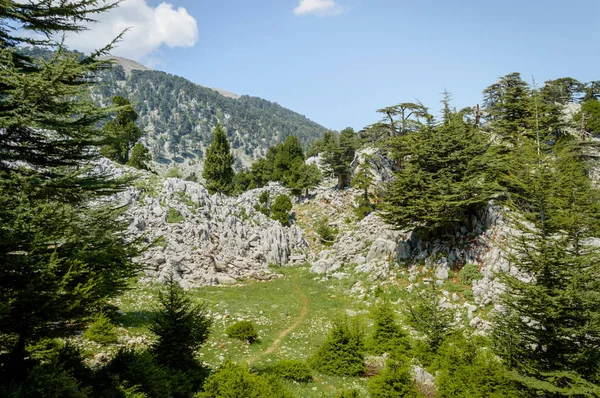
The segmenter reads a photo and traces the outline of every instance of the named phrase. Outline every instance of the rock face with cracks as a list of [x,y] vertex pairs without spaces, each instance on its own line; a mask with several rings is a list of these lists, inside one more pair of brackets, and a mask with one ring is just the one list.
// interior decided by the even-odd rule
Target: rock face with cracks
[[217,194],[212,195],[200,184],[175,178],[161,180],[142,173],[136,185],[112,198],[121,205],[129,205],[126,216],[132,221],[128,229],[132,237],[141,237],[150,247],[136,260],[143,265],[149,279],[164,279],[170,272],[178,277],[184,286],[200,285],[229,284],[243,278],[269,279],[275,276],[269,270],[269,264],[283,266],[304,262],[307,245],[301,229],[294,225],[285,227],[254,209],[262,192],[268,191],[272,199],[282,193],[289,194],[280,184],[272,184],[265,187],[247,192],[235,198]]

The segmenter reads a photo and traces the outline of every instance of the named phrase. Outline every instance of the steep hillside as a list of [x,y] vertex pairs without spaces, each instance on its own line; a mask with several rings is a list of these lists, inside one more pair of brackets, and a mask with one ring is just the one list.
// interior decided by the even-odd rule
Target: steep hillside
[[282,141],[289,135],[295,135],[306,146],[313,140],[320,137],[326,129],[305,117],[274,103],[256,97],[240,96],[220,90],[201,86],[184,78],[149,69],[123,58],[117,58],[115,68],[102,74],[101,83],[94,93],[95,99],[103,104],[108,104],[112,96],[119,95],[130,99],[139,115],[138,124],[147,134],[144,138],[145,143],[152,151],[154,159],[163,164],[175,162],[182,163],[186,160],[202,159],[205,149],[212,140],[212,130],[217,123],[222,123],[227,131],[229,140],[235,152],[239,166],[265,154],[267,148]]

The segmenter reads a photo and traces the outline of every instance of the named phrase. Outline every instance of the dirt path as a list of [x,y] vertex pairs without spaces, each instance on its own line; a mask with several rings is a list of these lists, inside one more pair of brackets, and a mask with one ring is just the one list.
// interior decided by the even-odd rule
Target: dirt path
[[299,296],[303,303],[303,307],[301,310],[299,315],[295,321],[291,326],[279,333],[271,345],[264,351],[249,361],[249,363],[253,363],[257,360],[266,355],[268,355],[274,352],[284,338],[290,333],[298,327],[305,318],[308,312],[308,308],[309,300],[304,295],[300,289],[299,285],[297,284],[296,277],[294,277],[295,282],[294,290]]

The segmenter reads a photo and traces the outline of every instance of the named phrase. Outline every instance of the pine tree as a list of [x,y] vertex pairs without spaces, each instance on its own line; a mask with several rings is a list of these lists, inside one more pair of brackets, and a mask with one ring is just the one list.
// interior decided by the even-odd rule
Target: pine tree
[[[0,3],[0,87],[3,93],[0,98],[0,270],[0,349],[5,355],[0,356],[0,381],[18,383],[26,375],[30,354],[27,346],[44,338],[71,333],[113,296],[123,290],[139,268],[130,261],[138,253],[134,245],[125,238],[122,211],[106,207],[103,197],[121,190],[128,181],[111,179],[95,170],[93,163],[104,140],[96,126],[112,109],[101,110],[85,99],[94,74],[107,64],[96,59],[104,50],[87,57],[67,52],[50,38],[65,32],[84,30],[83,24],[95,14],[112,8],[115,4],[84,0],[58,3],[52,1],[28,2],[5,1]],[[45,45],[56,50],[48,60],[39,60],[23,55],[16,46],[24,43]],[[24,35],[15,29],[22,27],[37,35]]]
[[377,306],[373,312],[374,323],[373,332],[367,344],[371,352],[379,356],[384,353],[403,352],[408,348],[408,339],[407,335],[401,328],[397,322],[397,318],[391,305],[388,301],[384,301]]
[[359,376],[365,371],[364,360],[364,334],[356,320],[349,323],[348,319],[335,321],[331,330],[326,340],[309,361],[310,365],[315,369],[329,375],[344,376]]
[[331,132],[326,132],[323,139],[324,143],[324,151],[322,154],[321,163],[327,172],[336,177],[338,181],[337,188],[341,190],[345,188],[348,183],[351,172],[350,165],[354,158],[355,153],[358,146],[358,139],[353,129],[347,128],[340,133],[339,137]]
[[[148,163],[152,160],[151,158],[150,151],[142,144],[139,142],[134,145],[134,146],[131,152],[131,155],[127,164],[129,166],[134,167],[138,169],[145,170],[150,170]],[[196,180],[198,179],[193,172],[193,179]],[[192,178],[190,175],[188,178]]]
[[117,110],[116,117],[105,125],[103,129],[103,133],[108,142],[103,146],[101,151],[104,156],[119,163],[124,164],[129,161],[129,155],[131,150],[138,140],[143,136],[143,131],[134,123],[138,116],[128,100],[119,96],[115,96],[112,101]]
[[323,178],[322,174],[318,167],[315,163],[307,164],[303,161],[298,161],[292,168],[289,181],[286,186],[292,189],[292,192],[297,195],[302,195],[305,191],[307,196],[309,191],[309,190],[316,187],[322,182]]
[[430,232],[442,232],[450,230],[457,224],[465,224],[476,210],[487,203],[495,190],[488,176],[490,166],[487,160],[489,142],[479,129],[465,123],[462,119],[462,114],[457,113],[447,123],[425,128],[419,133],[405,135],[397,138],[392,150],[394,158],[401,162],[402,168],[394,173],[395,179],[387,185],[387,193],[383,200],[381,217],[389,223],[400,229],[408,230],[418,228]]
[[233,182],[234,172],[232,167],[234,160],[225,132],[220,124],[215,127],[213,140],[206,152],[206,156],[204,162],[204,166],[203,177],[206,181],[206,186],[210,193],[228,194],[232,192],[233,188]]
[[193,367],[195,363],[195,351],[208,339],[209,331],[212,322],[206,314],[206,305],[195,305],[171,273],[167,279],[165,287],[159,294],[159,306],[149,328],[158,338],[151,349],[160,363],[171,368],[184,370],[189,367]]
[[590,238],[597,236],[600,214],[600,195],[591,186],[585,165],[581,160],[581,151],[565,138],[552,147],[545,146],[541,140],[522,145],[520,162],[513,165],[512,171],[507,177],[518,190],[513,190],[508,203],[513,210],[512,223],[521,232],[514,235],[509,244],[508,259],[524,275],[520,277],[502,273],[501,281],[507,286],[501,300],[502,310],[495,318],[493,338],[497,352],[513,372],[513,378],[527,394],[542,394],[546,396],[597,396],[600,390],[597,370],[600,366],[600,282],[597,277],[600,270],[600,251],[590,243]]

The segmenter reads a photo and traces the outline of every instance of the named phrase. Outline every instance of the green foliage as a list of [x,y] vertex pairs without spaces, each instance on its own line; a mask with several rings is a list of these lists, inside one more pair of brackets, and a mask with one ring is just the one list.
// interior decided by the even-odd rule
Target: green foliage
[[193,367],[197,364],[194,357],[195,351],[208,339],[209,331],[212,321],[206,314],[206,305],[194,304],[191,299],[171,274],[166,282],[166,286],[160,291],[158,299],[159,304],[149,329],[157,336],[157,340],[152,346],[151,351],[156,355],[158,362],[171,368],[184,370],[189,367]]
[[[125,237],[126,226],[122,217],[123,210],[106,207],[106,197],[123,189],[129,181],[101,175],[94,162],[99,158],[99,149],[106,142],[97,127],[115,108],[99,109],[87,100],[90,85],[99,70],[107,64],[96,59],[107,51],[96,52],[90,57],[68,52],[59,44],[45,39],[84,29],[85,21],[94,14],[113,7],[93,2],[76,0],[68,3],[38,2],[27,4],[3,2],[1,6],[0,31],[2,42],[0,53],[0,85],[2,89],[0,112],[0,240],[0,342],[2,353],[0,357],[0,384],[21,384],[31,363],[28,347],[48,337],[72,335],[91,314],[102,308],[108,299],[120,293],[140,268],[130,260],[138,254],[137,242],[132,242]],[[16,46],[23,42],[43,44],[55,51],[44,60],[23,54]],[[49,383],[62,379],[61,370],[56,370],[56,378],[49,377]],[[25,23],[31,38],[25,39],[21,30]]]
[[168,208],[167,219],[167,223],[178,223],[182,222],[185,218],[177,209],[170,207]]
[[[591,134],[600,134],[600,101],[597,99],[592,99],[583,103],[581,107],[581,111],[575,115],[575,121],[578,122],[579,126],[583,125],[585,127],[585,131]],[[583,117],[585,120],[582,124],[582,119]]]
[[384,301],[374,308],[372,315],[374,321],[373,332],[366,344],[369,351],[376,355],[381,355],[384,353],[390,353],[398,351],[406,351],[408,347],[408,336],[401,328],[398,323],[392,306],[388,301]]
[[372,398],[385,398],[418,397],[416,385],[411,374],[409,365],[408,358],[404,357],[389,359],[386,364],[385,370],[380,374],[370,379],[368,385],[368,389],[369,393]]
[[360,221],[362,219],[375,210],[375,206],[371,203],[369,190],[373,184],[374,178],[369,161],[368,157],[360,162],[358,169],[351,182],[352,187],[363,191],[362,195],[356,198],[358,205],[354,210],[355,214]]
[[317,165],[315,163],[307,164],[302,161],[295,164],[292,169],[286,186],[292,189],[295,194],[300,195],[305,191],[306,191],[307,196],[310,189],[317,187],[323,181],[323,176]]
[[317,156],[323,151],[323,140],[319,139],[314,139],[310,144],[306,152],[306,157],[308,158],[312,157]]
[[330,227],[329,221],[327,217],[319,218],[315,224],[315,231],[319,237],[320,242],[326,246],[330,246],[334,243],[336,236],[338,232],[337,228]]
[[341,376],[359,376],[363,374],[365,370],[364,359],[364,332],[356,320],[350,321],[346,318],[335,321],[326,340],[319,348],[311,358],[309,364],[316,370],[328,375]]
[[417,331],[421,333],[425,336],[424,345],[419,346],[421,353],[425,354],[426,358],[422,358],[427,362],[427,354],[435,354],[444,341],[455,332],[455,328],[454,313],[450,310],[442,307],[440,295],[434,284],[429,285],[422,285],[415,288],[406,303],[405,315],[409,324]]
[[[106,138],[106,143],[101,149],[102,154],[106,157],[119,163],[124,164],[129,161],[129,153],[137,141],[142,137],[144,133],[135,123],[138,115],[133,109],[129,101],[125,98],[117,96],[112,99],[113,104],[117,109],[116,117],[108,122],[101,131]],[[138,159],[134,162],[140,162],[139,156],[144,156],[149,157],[149,151],[143,151],[144,146],[138,147]]]
[[271,213],[270,198],[270,192],[268,191],[264,191],[260,194],[258,199],[259,203],[254,206],[255,210],[256,210],[262,213],[268,217],[270,217]]
[[198,177],[196,173],[197,172],[193,172],[184,178],[184,180],[192,182],[198,182]]
[[440,348],[432,369],[436,369],[436,384],[437,396],[441,398],[462,397],[515,397],[520,396],[507,376],[507,371],[499,360],[483,342],[481,338],[476,336],[466,336],[458,334],[453,338],[445,341]]
[[249,321],[240,321],[230,326],[226,330],[226,334],[231,338],[246,341],[251,345],[258,337],[258,332],[253,322]]
[[474,280],[478,280],[484,277],[479,270],[479,267],[475,264],[466,264],[461,270],[459,276],[459,282],[464,285],[471,285]]
[[352,390],[343,390],[337,393],[334,397],[335,398],[360,398],[360,396],[359,391],[355,389],[350,389]]
[[309,382],[313,380],[312,376],[312,372],[306,363],[298,360],[282,360],[277,363],[274,369],[275,374],[276,374],[280,377],[285,379],[303,383]]
[[472,214],[487,203],[496,189],[489,175],[491,165],[487,158],[489,142],[480,130],[463,122],[461,114],[453,113],[448,121],[436,126],[430,126],[417,133],[405,135],[394,139],[392,151],[394,158],[402,164],[401,169],[394,173],[395,179],[387,185],[387,192],[382,205],[382,218],[399,229],[408,230],[418,228],[430,232],[438,232],[452,231],[456,223],[466,224]]
[[135,109],[139,113],[138,124],[147,134],[149,141],[154,141],[153,152],[154,159],[160,159],[166,155],[163,148],[166,140],[171,151],[184,158],[202,157],[201,148],[208,146],[213,138],[212,130],[220,122],[227,131],[238,131],[240,135],[231,141],[231,146],[251,156],[258,149],[277,144],[294,134],[305,147],[314,140],[321,137],[325,128],[297,113],[284,108],[278,104],[254,97],[242,96],[236,99],[224,96],[212,89],[198,85],[184,78],[156,70],[132,70],[129,76],[125,77],[120,66],[116,65],[113,69],[104,71],[101,85],[94,92],[105,102],[115,94],[131,99]]
[[284,194],[281,194],[276,197],[274,202],[271,208],[271,218],[281,223],[281,225],[285,226],[289,225],[289,221],[290,215],[289,213],[292,209],[292,203],[290,197]]
[[105,396],[110,397],[109,392],[114,392],[112,396],[121,397],[119,393],[125,383],[130,386],[136,386],[139,392],[143,393],[152,398],[157,398],[171,395],[171,391],[168,368],[158,363],[155,356],[147,351],[136,351],[128,349],[121,349],[108,363],[97,371],[95,389],[99,396]]
[[32,397],[81,398],[85,398],[89,397],[91,392],[89,388],[82,387],[78,380],[72,374],[69,370],[64,369],[63,365],[56,360],[51,361],[35,366],[28,374],[20,390],[11,395],[11,397],[20,398]]
[[165,177],[170,178],[182,178],[182,175],[180,171],[177,167],[173,167],[169,169],[166,174]]
[[149,150],[142,144],[139,142],[134,145],[132,150],[131,155],[127,164],[129,166],[144,170],[151,170],[148,164],[152,159]]
[[600,350],[593,342],[600,338],[600,328],[595,321],[600,311],[600,282],[596,276],[600,271],[600,251],[589,243],[589,238],[597,236],[600,213],[598,191],[591,186],[581,149],[572,142],[563,139],[550,148],[536,142],[524,143],[521,148],[523,155],[512,165],[514,169],[507,177],[516,188],[508,204],[520,217],[511,217],[512,224],[522,232],[514,235],[509,243],[510,251],[507,259],[532,279],[523,280],[504,273],[501,279],[507,288],[500,302],[506,310],[494,318],[494,339],[496,351],[514,373],[523,390],[538,394],[545,388],[547,394],[574,395],[584,383],[600,383],[596,370],[600,365]]
[[214,138],[206,152],[204,164],[203,177],[206,181],[206,186],[211,195],[216,192],[220,193],[228,194],[233,191],[233,182],[234,172],[232,167],[234,160],[227,138],[225,131],[219,123],[214,130]]
[[337,189],[343,189],[347,186],[351,172],[350,165],[354,158],[355,153],[358,146],[358,138],[352,128],[346,128],[338,135],[331,132],[326,132],[323,138],[324,146],[321,161],[322,165],[328,174],[333,176],[338,179]]
[[195,395],[196,398],[238,398],[242,397],[249,398],[291,398],[291,396],[285,389],[276,379],[265,377],[250,373],[247,367],[235,364],[231,361],[227,361],[213,374],[208,377],[203,387],[203,391]]
[[103,312],[99,312],[90,326],[86,330],[83,335],[83,338],[104,345],[113,344],[118,341],[118,331],[111,321]]

